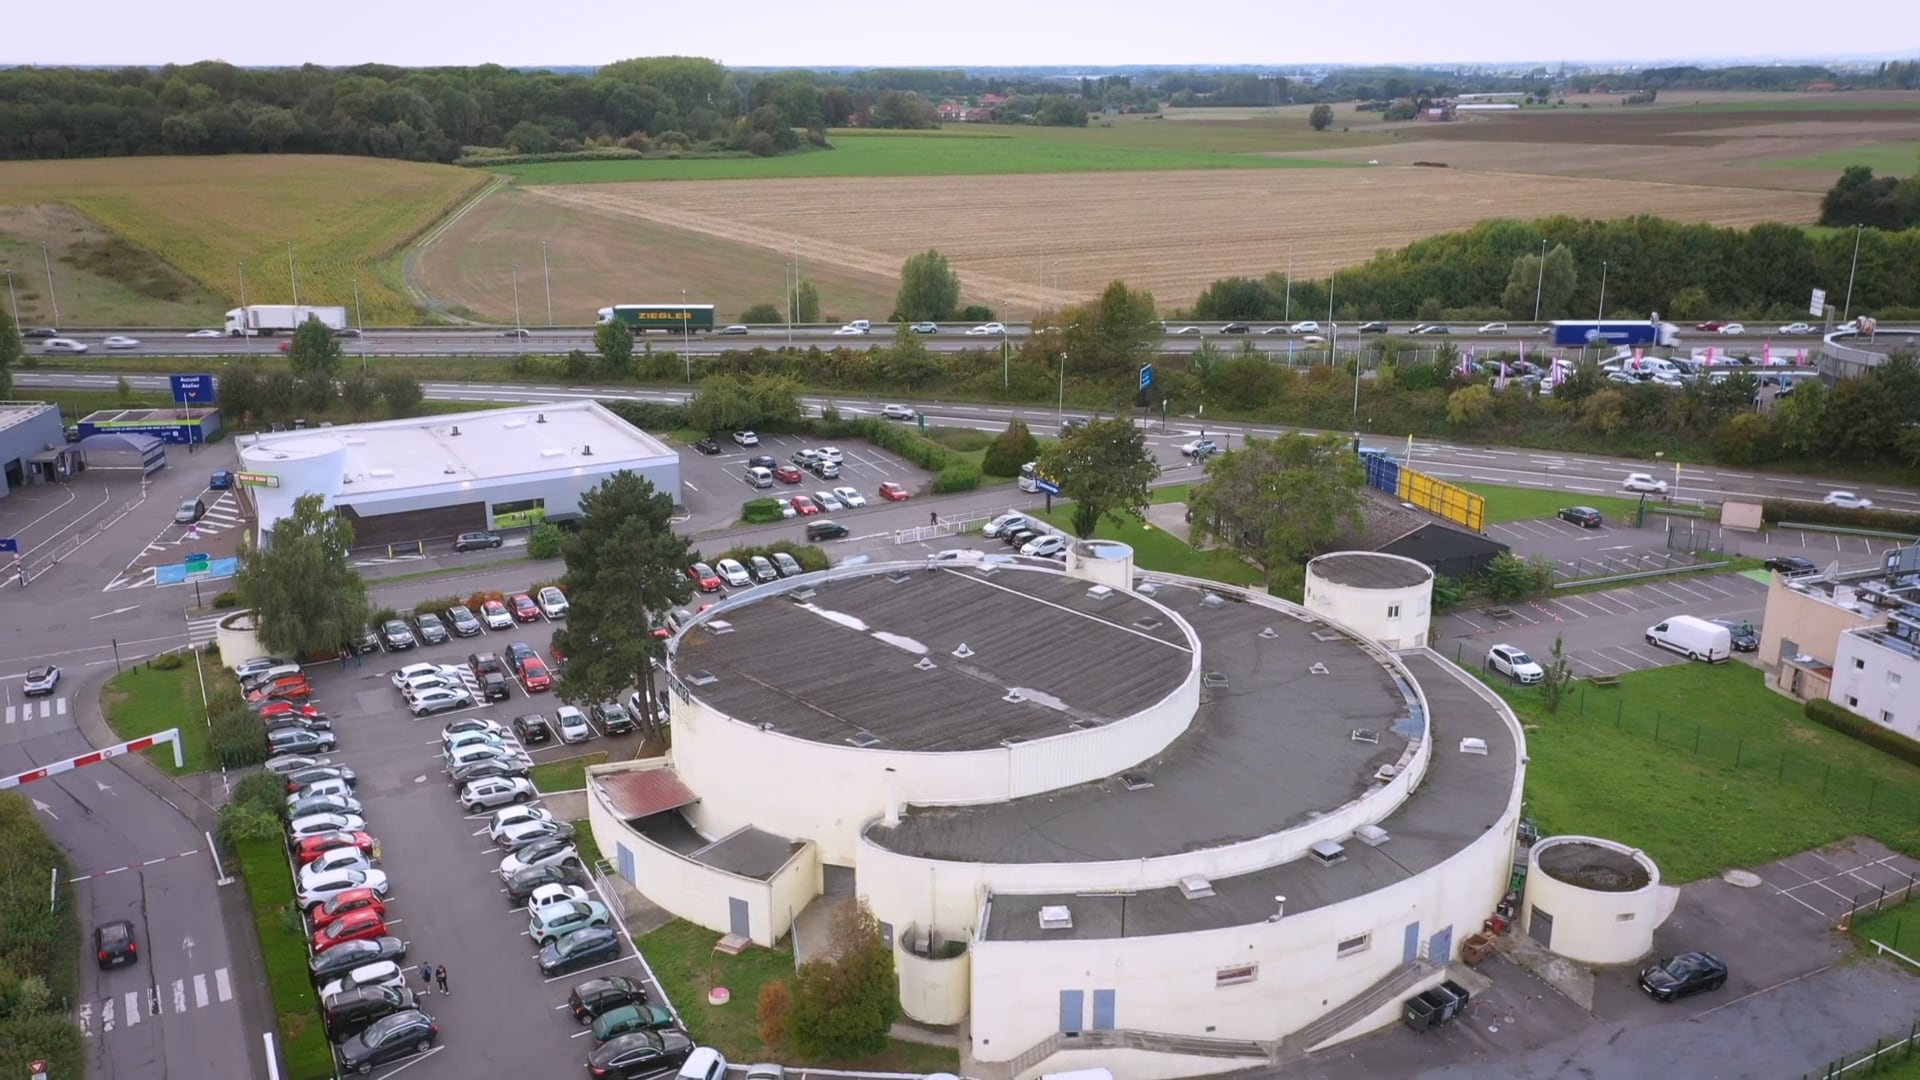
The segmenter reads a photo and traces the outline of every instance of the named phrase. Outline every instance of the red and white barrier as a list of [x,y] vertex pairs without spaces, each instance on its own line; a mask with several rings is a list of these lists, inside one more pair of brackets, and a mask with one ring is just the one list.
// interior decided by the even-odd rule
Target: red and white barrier
[[5,777],[0,777],[0,790],[12,789],[27,783],[127,754],[150,748],[163,743],[171,744],[176,769],[185,767],[179,729],[175,728],[46,765],[36,769]]

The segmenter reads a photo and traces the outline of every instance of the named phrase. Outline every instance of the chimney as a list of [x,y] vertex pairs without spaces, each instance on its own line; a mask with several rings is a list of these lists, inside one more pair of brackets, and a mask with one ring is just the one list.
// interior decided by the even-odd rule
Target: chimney
[[886,827],[893,828],[898,826],[900,822],[899,806],[894,768],[889,767],[885,769],[884,785],[885,811],[883,822]]

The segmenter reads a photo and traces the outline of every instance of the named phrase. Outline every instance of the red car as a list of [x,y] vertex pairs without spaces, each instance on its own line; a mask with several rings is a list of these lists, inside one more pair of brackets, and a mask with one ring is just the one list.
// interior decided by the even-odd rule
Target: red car
[[321,719],[326,716],[318,707],[311,704],[297,704],[284,700],[275,700],[262,705],[258,712],[259,717],[264,721],[270,721],[285,716],[292,716],[304,719]]
[[910,492],[900,484],[892,482],[884,482],[879,485],[878,492],[881,498],[890,501],[904,501],[910,498]]
[[514,618],[520,622],[534,622],[539,620],[540,616],[538,607],[529,595],[523,593],[513,595],[510,601]]
[[373,890],[362,888],[345,890],[310,908],[309,914],[313,928],[319,930],[351,914],[362,911],[370,911],[384,918],[384,902]]
[[292,341],[282,341],[278,347],[279,351],[283,353],[289,353],[291,348]]
[[718,592],[722,587],[722,581],[715,571],[706,563],[695,563],[687,569],[687,573],[702,592]]
[[551,677],[544,663],[536,656],[527,659],[522,665],[520,671],[520,678],[527,693],[543,692],[551,689],[552,682]]
[[792,484],[798,484],[802,482],[803,476],[799,469],[791,465],[783,464],[773,469],[773,475],[775,479],[783,483]]
[[791,506],[798,516],[811,516],[820,514],[820,507],[807,496],[803,495],[795,495],[789,501]]
[[296,863],[303,867],[326,852],[348,846],[356,847],[371,859],[377,859],[378,841],[365,831],[317,833],[299,838],[294,850]]
[[1695,328],[1702,331],[1717,331],[1729,324],[1727,320],[1709,320],[1698,323]]
[[369,909],[361,909],[336,919],[324,928],[315,931],[312,936],[312,949],[316,952],[345,941],[374,939],[389,934],[382,913]]
[[289,701],[298,700],[302,702],[312,696],[312,685],[302,677],[278,681],[254,691],[248,695],[248,702]]

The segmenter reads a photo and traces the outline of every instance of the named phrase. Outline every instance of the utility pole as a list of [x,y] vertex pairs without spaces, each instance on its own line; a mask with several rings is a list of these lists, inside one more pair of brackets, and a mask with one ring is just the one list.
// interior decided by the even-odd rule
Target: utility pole
[[1547,252],[1547,240],[1543,238],[1541,244],[1541,254],[1537,277],[1536,294],[1536,302],[1533,319],[1536,324],[1540,321],[1541,313],[1541,306],[1544,278],[1544,263]]
[[359,345],[362,362],[362,373],[366,372],[367,359],[366,344],[364,333],[364,323],[358,286],[357,275],[353,280],[353,294],[354,298],[356,327],[359,331]]
[[1846,322],[1850,316],[1851,300],[1855,282],[1862,231],[1862,226],[1856,224],[1856,240],[1854,245],[1847,292],[1843,312],[1842,323]]
[[545,289],[550,328],[555,326],[551,288],[550,270],[547,249],[547,242],[543,240],[541,244],[543,271],[543,277],[545,281]]
[[511,270],[515,317],[514,324],[517,338],[523,328],[517,284],[517,264],[511,264]]
[[292,302],[296,309],[299,307],[298,297],[297,272],[296,274],[294,247],[290,240],[286,244],[288,256],[290,280],[292,289]]
[[247,306],[247,292],[244,271],[245,265],[243,260],[238,263],[239,274],[241,309],[241,323],[240,336],[247,336],[251,321],[245,310]]
[[44,241],[41,245],[43,253],[43,263],[45,267],[48,284],[48,294],[53,313],[55,328],[59,326],[61,320],[50,262],[50,256],[47,245]]
[[1293,258],[1294,250],[1294,244],[1289,240],[1288,249],[1288,265],[1285,282],[1285,303],[1283,321],[1291,325],[1290,305],[1291,289],[1291,279],[1293,274],[1294,262]]
[[11,269],[0,270],[6,276],[13,320],[15,324],[16,337],[24,343],[24,333],[20,325],[17,297],[14,287],[13,273]]
[[1605,294],[1608,270],[1608,263],[1603,260],[1603,275],[1599,295],[1599,310],[1596,317],[1596,322],[1604,321],[1604,306]]

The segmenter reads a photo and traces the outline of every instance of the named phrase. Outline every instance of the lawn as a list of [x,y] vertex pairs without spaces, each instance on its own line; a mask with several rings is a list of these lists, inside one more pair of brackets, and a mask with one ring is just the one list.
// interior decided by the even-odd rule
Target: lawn
[[[1177,537],[1149,524],[1129,519],[1120,526],[1104,518],[1095,531],[1096,538],[1121,541],[1133,547],[1136,566],[1141,569],[1179,574],[1257,588],[1262,585],[1263,577],[1260,571],[1232,553],[1220,550],[1198,551]],[[1057,502],[1053,510],[1037,514],[1062,530],[1071,530],[1071,503]],[[1155,503],[1173,501],[1158,497],[1156,492]]]
[[533,766],[530,775],[535,787],[543,794],[580,790],[585,788],[585,768],[604,763],[608,755],[604,751],[546,761]]
[[[185,768],[175,770],[171,748],[163,745],[144,752],[154,764],[171,775],[200,772],[216,767],[209,746],[209,730],[194,653],[184,654],[184,664],[175,670],[162,670],[149,663],[134,665],[108,681],[102,692],[102,704],[109,726],[124,741],[176,727],[180,729]],[[237,686],[223,667],[201,658],[206,667],[206,690],[217,701],[223,694],[237,698]]]
[[[756,1005],[760,987],[771,980],[792,979],[795,963],[789,946],[771,950],[751,946],[736,957],[711,953],[721,934],[678,919],[638,939],[640,950],[697,1043],[716,1047],[732,1062],[780,1060],[794,1066],[792,1051],[765,1046],[759,1038]],[[922,1073],[959,1071],[956,1049],[895,1040],[883,1054],[855,1061],[814,1063],[821,1066],[871,1071]],[[730,989],[732,999],[724,1006],[707,1005],[707,988],[716,984]]]
[[1805,719],[1800,705],[1765,688],[1758,670],[1736,663],[1722,665],[1684,664],[1624,674],[1617,689],[1575,683],[1558,716],[1546,713],[1540,692],[1489,680],[1512,705],[1527,729],[1529,765],[1526,796],[1529,811],[1545,833],[1602,836],[1642,848],[1660,865],[1663,877],[1673,885],[1714,875],[1729,867],[1748,867],[1857,834],[1869,834],[1899,850],[1920,853],[1920,785],[1911,766]]
[[292,909],[294,898],[291,873],[286,854],[278,843],[269,839],[240,843],[237,856],[247,888],[276,1013],[279,1043],[287,1065],[286,1080],[327,1080],[335,1075],[333,1054],[319,1020],[317,999],[310,979],[306,936]]
[[1184,170],[1339,167],[1335,163],[1188,148],[1168,148],[1098,142],[1083,135],[1017,137],[997,133],[937,134],[882,134],[836,131],[831,136],[835,149],[767,158],[663,159],[544,163],[502,166],[487,170],[511,176],[524,185],[607,183],[644,180],[717,180],[724,179],[986,175]]
[[1490,524],[1554,517],[1560,508],[1577,505],[1588,506],[1601,512],[1604,517],[1617,521],[1632,519],[1638,507],[1638,500],[1573,492],[1482,484],[1462,483],[1455,485],[1486,498],[1485,523]]
[[1791,158],[1771,160],[1761,163],[1770,167],[1831,170],[1837,172],[1854,165],[1866,165],[1879,175],[1911,176],[1920,162],[1920,141],[1869,144]]
[[584,865],[590,869],[597,866],[603,859],[592,832],[589,819],[582,818],[569,823],[575,828],[574,845]]

